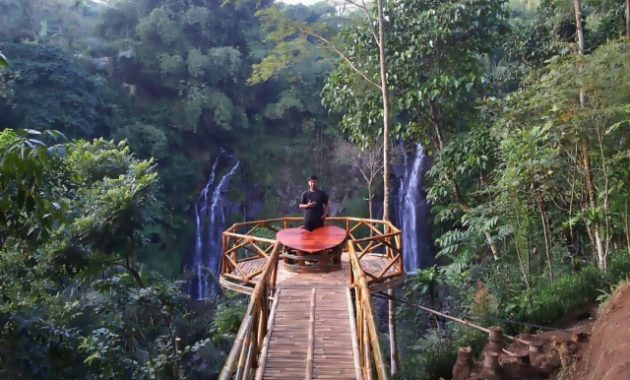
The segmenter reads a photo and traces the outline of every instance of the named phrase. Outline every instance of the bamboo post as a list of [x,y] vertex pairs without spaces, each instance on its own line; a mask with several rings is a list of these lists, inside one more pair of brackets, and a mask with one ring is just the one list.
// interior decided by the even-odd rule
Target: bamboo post
[[306,373],[305,380],[311,380],[313,376],[314,337],[315,319],[316,290],[316,288],[312,288],[311,296],[310,311],[309,322],[308,341],[307,346]]
[[362,322],[364,326],[362,340],[363,340],[364,362],[366,374],[365,375],[366,380],[372,380],[372,371],[370,350],[369,342],[370,344],[368,323],[366,314],[364,311],[363,316],[363,320]]
[[257,352],[257,348],[256,339],[251,339],[250,342],[247,353],[244,367],[242,379],[249,380],[251,371],[253,366],[252,363],[255,362],[256,358],[255,357]]
[[263,287],[264,289],[262,295],[259,299],[258,312],[258,318],[257,341],[257,346],[262,347],[264,337],[266,333],[267,327],[267,317],[268,313],[267,308],[267,293],[266,289],[267,287],[265,283]]
[[352,312],[354,306],[352,302],[352,299],[349,288],[346,288],[346,298],[349,312],[348,316],[351,329],[353,355],[355,371],[358,380],[363,380],[363,372],[361,368],[360,357],[360,352],[358,342],[358,332],[356,319]]
[[[241,324],[241,328],[237,334],[235,341],[229,354],[225,365],[222,370],[219,377],[220,380],[230,380],[237,364],[247,330],[247,328],[242,328],[243,326]],[[249,325],[251,318],[251,315],[244,320],[245,326]]]

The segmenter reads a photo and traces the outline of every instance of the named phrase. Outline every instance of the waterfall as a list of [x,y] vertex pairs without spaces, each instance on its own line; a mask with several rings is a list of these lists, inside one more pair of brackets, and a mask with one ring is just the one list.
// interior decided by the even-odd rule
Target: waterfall
[[217,166],[220,158],[225,152],[221,149],[214,162],[207,182],[195,203],[195,220],[196,224],[195,239],[195,249],[192,262],[193,277],[189,294],[199,300],[205,299],[214,293],[213,288],[216,284],[215,279],[220,270],[220,258],[222,253],[221,236],[225,225],[225,215],[223,207],[223,194],[227,189],[230,179],[236,172],[240,164],[238,160],[228,173],[223,176],[217,185],[213,188],[215,182]]
[[426,193],[424,187],[423,178],[428,168],[429,159],[421,145],[417,144],[411,161],[405,153],[403,165],[404,173],[400,180],[398,220],[403,232],[403,260],[405,272],[412,272],[419,268],[424,268],[433,264],[433,250],[429,222],[429,205],[426,199]]

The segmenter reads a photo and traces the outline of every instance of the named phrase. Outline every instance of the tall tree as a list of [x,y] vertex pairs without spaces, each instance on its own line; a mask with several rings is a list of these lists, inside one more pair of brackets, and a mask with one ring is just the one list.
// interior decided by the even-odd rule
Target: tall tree
[[[594,183],[590,156],[591,152],[590,142],[587,136],[583,136],[580,143],[581,149],[582,159],[588,205],[593,210],[597,209],[598,195]],[[602,232],[600,223],[596,222],[592,229],[591,235],[593,239],[598,259],[598,265],[602,270],[606,270],[607,257],[608,253],[603,240]],[[575,13],[577,52],[578,56],[583,56],[585,52],[584,31],[584,27],[582,21],[582,5],[581,0],[573,0],[573,4]],[[579,102],[581,110],[585,107],[586,97],[584,89],[581,85],[579,92]],[[578,59],[577,64],[578,76],[582,70],[582,64]],[[604,206],[606,209],[606,201]]]
[[[316,26],[295,20],[290,20],[282,12],[282,8],[274,7],[257,12],[264,25],[274,31],[269,36],[268,40],[276,45],[260,64],[255,64],[250,82],[254,84],[268,79],[278,71],[282,70],[296,62],[296,51],[298,57],[305,51],[312,49],[313,42],[325,48],[338,57],[340,61],[349,67],[353,76],[358,76],[365,84],[380,93],[380,118],[381,126],[379,135],[383,141],[383,160],[384,164],[383,177],[384,181],[383,186],[383,218],[389,221],[391,196],[389,176],[391,121],[387,66],[385,29],[386,25],[382,0],[377,0],[375,9],[371,9],[368,5],[350,0],[343,1],[355,7],[361,15],[361,25],[367,25],[371,41],[377,48],[378,66],[377,70],[358,60],[354,52],[350,49],[346,49],[333,40],[334,36],[330,27],[325,21]],[[372,29],[375,24],[378,30]]]
[[[456,140],[465,136],[467,127],[479,123],[478,100],[486,91],[487,83],[483,74],[484,64],[479,58],[490,53],[499,40],[499,35],[506,30],[506,15],[503,1],[477,1],[473,0],[426,2],[424,1],[389,1],[384,6],[389,19],[387,38],[388,53],[387,57],[389,86],[392,90],[392,132],[397,138],[423,140],[428,150],[437,156],[435,171],[439,190],[432,193],[452,198],[465,215],[474,216],[480,212],[472,201],[473,193],[465,194],[457,174],[466,169],[457,168],[462,163],[448,157],[444,152],[453,150]],[[379,136],[380,130],[375,121],[380,113],[380,96],[372,92],[352,75],[352,68],[342,61],[339,68],[332,73],[324,90],[324,101],[330,108],[343,113],[342,126],[356,141],[365,143]],[[372,40],[369,26],[349,28],[341,37],[351,49],[355,63],[360,61],[365,71],[377,71],[379,48]],[[494,256],[498,258],[498,251],[491,235],[491,224],[480,228]]]

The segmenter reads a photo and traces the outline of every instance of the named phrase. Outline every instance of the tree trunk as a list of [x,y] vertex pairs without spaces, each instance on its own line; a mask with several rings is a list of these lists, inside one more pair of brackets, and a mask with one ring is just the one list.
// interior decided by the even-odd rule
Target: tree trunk
[[[585,139],[582,139],[582,145],[583,163],[587,196],[589,207],[594,210],[597,206],[596,193],[593,182],[592,173],[589,156],[590,148],[589,142]],[[595,223],[593,227],[593,238],[596,250],[598,266],[600,270],[605,271],[607,266],[606,260],[607,259],[601,234],[599,223]]]
[[[389,166],[390,126],[389,103],[386,60],[385,49],[383,4],[382,0],[377,0],[378,15],[379,35],[378,45],[379,49],[379,63],[380,69],[383,112],[383,186],[384,193],[383,208],[383,220],[390,220],[390,181]],[[389,299],[389,327],[391,360],[390,367],[391,376],[395,376],[398,372],[398,361],[397,338],[395,323],[395,306],[394,301]],[[393,290],[389,289],[390,295],[393,295]]]
[[582,21],[581,14],[581,0],[573,0],[575,13],[576,23],[576,41],[578,46],[578,50],[579,54],[584,54],[584,34]]
[[377,0],[379,32],[379,39],[378,43],[379,49],[379,61],[381,81],[380,85],[382,93],[383,113],[383,164],[384,192],[383,215],[384,220],[390,220],[390,189],[389,166],[390,124],[388,87],[387,78],[387,71],[385,49],[384,26],[383,5],[381,0]]
[[368,185],[368,200],[367,198],[368,204],[369,218],[372,219],[374,219],[373,210],[373,200],[374,196],[372,193],[371,183],[369,184]]
[[[522,255],[522,251],[519,242],[519,236],[515,232],[515,237],[514,239],[516,252],[520,270],[527,290],[529,290],[531,287],[529,279],[529,271],[530,273],[529,264],[529,253],[527,259],[527,266],[524,265],[524,261]],[[518,208],[515,208],[515,214],[518,230],[522,230],[523,228],[521,225],[519,215]]]
[[626,30],[626,38],[630,39],[630,0],[626,0],[625,12]]
[[[587,196],[589,205],[591,209],[595,209],[597,204],[595,187],[594,187],[589,155],[590,149],[589,141],[583,137],[582,145],[583,162]],[[597,255],[598,266],[600,270],[606,271],[606,255],[600,229],[599,223],[596,223],[593,228],[593,237]],[[573,0],[576,20],[576,35],[579,55],[583,55],[585,49],[583,27],[581,16],[581,0]],[[583,88],[580,88],[579,99],[581,108],[585,108],[585,96]],[[581,71],[580,63],[578,63],[578,76]]]
[[544,209],[544,201],[540,193],[536,192],[535,198],[541,218],[543,226],[543,230],[545,250],[546,257],[547,259],[550,279],[552,282],[554,278],[553,271],[553,267],[551,259],[550,248],[550,233]]
[[605,256],[608,256],[611,240],[611,236],[613,235],[611,227],[610,206],[610,190],[608,169],[604,149],[604,131],[600,124],[596,128],[596,132],[598,139],[599,150],[601,163],[601,172],[604,180],[603,199],[603,203],[602,203],[604,215],[604,231],[603,235]]

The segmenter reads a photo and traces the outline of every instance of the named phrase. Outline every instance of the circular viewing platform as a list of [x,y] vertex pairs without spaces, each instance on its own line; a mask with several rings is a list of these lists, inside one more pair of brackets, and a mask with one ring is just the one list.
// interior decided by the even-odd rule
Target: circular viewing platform
[[[223,233],[222,241],[223,245],[220,280],[222,287],[250,295],[268,265],[274,264],[272,284],[280,286],[285,282],[294,282],[300,280],[322,281],[333,284],[353,283],[353,276],[348,264],[349,259],[348,252],[352,249],[367,280],[370,289],[378,291],[398,285],[405,279],[402,260],[402,232],[388,221],[349,217],[331,217],[326,219],[325,226],[311,231],[301,228],[303,217],[286,217],[277,219],[261,220],[234,224]],[[276,262],[271,263],[274,249],[279,249],[281,254],[275,255]],[[307,274],[330,273],[331,274],[312,278]]]

